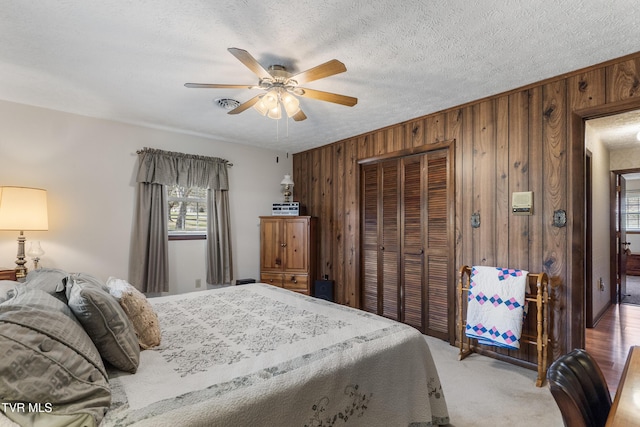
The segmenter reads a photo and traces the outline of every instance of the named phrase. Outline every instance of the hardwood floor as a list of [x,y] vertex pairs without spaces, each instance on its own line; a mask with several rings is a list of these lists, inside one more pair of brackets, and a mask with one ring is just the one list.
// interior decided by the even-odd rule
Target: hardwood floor
[[595,328],[586,328],[586,349],[597,361],[607,381],[611,394],[614,395],[617,389],[619,380],[623,370],[629,349],[632,345],[640,345],[640,305],[618,304],[610,307]]

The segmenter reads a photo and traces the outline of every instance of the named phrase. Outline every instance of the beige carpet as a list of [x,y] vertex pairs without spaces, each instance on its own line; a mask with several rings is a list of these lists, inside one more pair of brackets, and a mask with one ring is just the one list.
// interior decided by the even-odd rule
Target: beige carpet
[[509,426],[562,427],[563,423],[560,412],[550,392],[546,383],[541,388],[535,387],[536,372],[477,354],[473,354],[462,361],[458,361],[458,349],[441,340],[432,337],[424,336],[429,345],[439,373],[449,411],[452,427],[492,427]]

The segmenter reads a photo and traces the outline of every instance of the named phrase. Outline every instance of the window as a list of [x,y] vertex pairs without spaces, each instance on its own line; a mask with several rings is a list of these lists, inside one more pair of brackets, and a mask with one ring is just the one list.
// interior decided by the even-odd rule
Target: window
[[207,189],[196,187],[183,187],[175,185],[167,187],[168,195],[168,211],[169,213],[168,224],[169,239],[193,238],[202,239],[206,238],[207,216]]
[[640,190],[627,190],[626,195],[626,227],[628,231],[640,231]]

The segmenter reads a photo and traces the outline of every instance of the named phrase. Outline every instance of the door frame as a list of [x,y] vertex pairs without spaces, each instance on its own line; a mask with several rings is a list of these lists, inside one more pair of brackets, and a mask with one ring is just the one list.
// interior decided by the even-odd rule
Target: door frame
[[[625,233],[618,238],[616,230],[623,228],[617,222],[623,219],[615,214],[618,207],[617,203],[617,199],[612,193],[611,202],[611,216],[612,216],[610,237],[611,281],[616,284],[615,289],[611,289],[611,300],[612,304],[618,303],[622,303],[622,294],[626,287],[624,283],[626,280],[626,269],[624,264],[626,263],[626,257],[622,255],[622,240],[626,240]],[[624,174],[635,173],[640,173],[640,168],[631,168],[611,171],[612,177],[612,187],[614,188],[619,184],[621,179],[624,179]]]
[[585,204],[586,196],[585,173],[585,124],[586,120],[613,115],[640,109],[640,98],[630,98],[621,101],[570,111],[569,139],[571,143],[568,155],[569,173],[568,186],[573,190],[567,202],[567,209],[569,221],[568,240],[568,280],[566,294],[567,325],[564,329],[566,333],[565,348],[584,348],[586,323],[585,315],[586,311],[585,284],[586,241]]
[[[593,188],[592,181],[592,152],[586,148],[585,155],[585,220],[586,224],[585,237],[585,283],[589,284],[593,284],[593,269],[592,262],[593,258],[592,241],[593,222],[592,213]],[[593,311],[593,285],[585,286],[585,296],[586,300],[585,309],[585,313],[586,327],[590,328],[595,326],[595,322]]]

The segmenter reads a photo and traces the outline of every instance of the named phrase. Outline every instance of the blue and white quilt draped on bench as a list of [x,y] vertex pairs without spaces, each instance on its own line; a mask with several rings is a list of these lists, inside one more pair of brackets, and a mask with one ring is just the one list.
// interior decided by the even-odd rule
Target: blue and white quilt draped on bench
[[525,295],[528,290],[527,271],[514,269],[482,266],[473,266],[471,274],[468,301],[466,329],[466,335],[471,338],[476,338],[480,344],[491,345],[511,349],[519,349],[523,322],[526,312]]
[[449,418],[437,371],[427,344],[422,335],[411,327],[358,310],[262,284],[253,284],[207,291],[149,299],[158,314],[163,336],[159,349],[141,352],[141,362],[137,374],[114,373],[110,379],[113,393],[113,405],[100,426],[185,426],[196,425],[219,426],[317,426],[334,425],[337,419],[345,426],[426,426],[449,424]]

